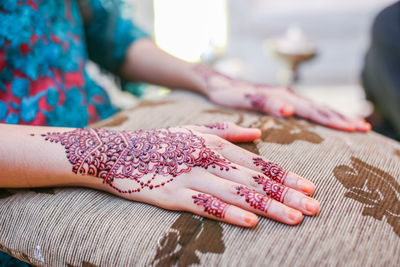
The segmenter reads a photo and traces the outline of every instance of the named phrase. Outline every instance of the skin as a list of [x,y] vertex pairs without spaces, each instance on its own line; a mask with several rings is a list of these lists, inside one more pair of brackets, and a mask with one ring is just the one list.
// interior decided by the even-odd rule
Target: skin
[[269,86],[261,84],[257,84],[232,78],[217,72],[207,66],[199,64],[192,64],[178,59],[161,51],[150,39],[141,39],[132,44],[128,50],[124,64],[121,67],[119,74],[127,80],[136,81],[142,81],[171,88],[181,88],[194,91],[204,95],[217,104],[233,108],[248,109],[270,114],[274,116],[287,118],[293,115],[304,118],[325,126],[339,130],[350,132],[358,131],[363,132],[368,132],[372,126],[363,119],[351,118],[342,115],[325,106],[311,101],[296,94],[290,89],[282,87]]
[[[311,216],[316,215],[320,208],[320,203],[309,196],[315,191],[315,186],[309,181],[293,173],[276,166],[283,179],[272,181],[266,171],[266,165],[259,162],[269,163],[269,161],[230,143],[233,142],[250,142],[261,136],[259,129],[243,128],[231,123],[222,123],[218,127],[196,126],[185,126],[173,128],[135,132],[123,132],[104,130],[87,130],[68,128],[19,126],[14,125],[0,124],[0,157],[4,160],[0,161],[0,187],[6,188],[60,186],[74,186],[91,188],[108,192],[117,196],[135,201],[139,201],[171,210],[187,211],[209,218],[244,227],[252,227],[257,224],[259,215],[290,225],[295,225],[301,222],[304,215]],[[144,140],[157,142],[161,145],[158,153],[164,153],[171,143],[162,143],[166,134],[191,135],[193,140],[201,140],[203,146],[197,146],[187,138],[181,138],[180,147],[197,148],[188,154],[197,159],[201,147],[207,155],[210,164],[190,164],[185,161],[178,166],[179,170],[173,175],[164,170],[174,165],[153,161],[152,166],[161,166],[159,171],[140,171],[139,167],[147,164],[142,154],[133,153],[142,149],[134,143],[142,136],[152,136]],[[85,140],[87,135],[95,141],[97,134],[91,135],[94,131],[112,136],[123,134],[130,137],[119,153],[132,152],[134,157],[126,160],[118,156],[111,163],[110,168],[98,167],[98,172],[90,172],[85,164],[77,163],[75,155],[94,155],[104,159],[109,151],[115,147],[115,140],[101,142],[103,149],[84,148],[77,154],[72,153],[74,145],[84,146],[76,140]],[[121,175],[121,173],[110,171],[122,161],[131,167],[132,175]],[[165,181],[169,181],[158,187],[141,185],[137,182],[151,180],[152,185],[160,185]],[[272,184],[276,185],[276,191],[283,194],[271,195],[270,189]],[[80,162],[89,162],[84,160],[91,157],[85,156]],[[163,161],[168,158],[158,158]],[[84,171],[78,171],[81,166]]]

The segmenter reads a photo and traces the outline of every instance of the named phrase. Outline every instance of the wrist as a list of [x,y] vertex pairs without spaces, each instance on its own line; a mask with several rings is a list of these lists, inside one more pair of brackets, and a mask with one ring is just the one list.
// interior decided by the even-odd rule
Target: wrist
[[102,181],[104,180],[97,178],[99,177],[88,176],[90,175],[73,174],[75,179],[71,186],[74,186],[88,188],[104,191],[109,191],[106,189],[109,189],[107,185]]
[[194,82],[194,90],[204,95],[208,96],[209,90],[209,81],[212,76],[216,73],[212,68],[206,65],[199,63],[197,64],[192,64],[190,68],[191,74],[191,76]]

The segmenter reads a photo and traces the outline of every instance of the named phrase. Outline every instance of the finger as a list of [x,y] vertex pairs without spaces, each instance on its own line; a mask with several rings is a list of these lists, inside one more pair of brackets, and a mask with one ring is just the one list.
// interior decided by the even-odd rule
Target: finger
[[248,162],[248,166],[263,173],[264,175],[273,180],[295,189],[309,195],[313,194],[315,190],[315,185],[308,180],[294,173],[287,170],[272,162],[262,158],[262,157],[252,157],[252,164]]
[[224,202],[241,208],[280,222],[292,225],[300,223],[303,217],[302,213],[298,210],[289,207],[263,194],[259,193],[240,184],[219,178],[208,173],[204,173],[204,175],[195,181],[191,188],[197,191],[206,192],[217,197]]
[[203,125],[185,126],[185,128],[190,129],[206,134],[213,134],[232,142],[248,142],[253,141],[261,136],[261,131],[256,128],[247,128],[241,127],[233,123],[229,122],[221,122],[208,124]]
[[[248,169],[263,173],[267,177],[275,181],[308,195],[312,195],[315,190],[315,185],[310,181],[292,172],[286,170],[270,161],[259,156],[249,151],[234,145],[220,138],[216,138],[211,140],[206,140],[207,146],[208,146],[216,150],[225,158],[235,164],[234,166],[240,171],[244,167]],[[235,173],[232,169],[233,175]]]
[[357,119],[348,117],[327,107],[319,107],[318,109],[320,113],[325,114],[329,117],[339,120],[345,121],[351,123],[355,128],[355,130],[363,132],[367,132],[371,129],[371,125],[368,123],[363,119]]
[[181,195],[183,199],[182,203],[186,203],[181,207],[182,209],[199,215],[205,217],[216,220],[221,221],[240,226],[245,227],[251,227],[255,226],[258,222],[258,217],[253,213],[240,208],[229,204],[214,196],[197,191],[188,189],[184,191]]
[[343,115],[327,108],[325,107],[318,107],[314,109],[316,110],[311,118],[316,122],[320,121],[320,123],[324,122],[327,126],[340,130],[342,130],[352,132],[356,131],[356,125],[350,120]]
[[304,105],[300,104],[295,107],[295,114],[299,116],[310,120],[328,127],[343,131],[353,132],[357,129],[351,122],[346,120],[339,116],[335,115],[329,110],[325,108],[317,108],[311,105]]
[[249,207],[253,208],[255,213],[266,217],[286,224],[293,225],[299,224],[302,221],[303,217],[302,213],[297,210],[293,209],[282,204],[268,197],[246,187],[242,186],[236,186],[236,193],[238,197],[246,202]]
[[296,115],[306,118],[323,125],[339,130],[351,132],[358,131],[363,132],[367,132],[371,130],[371,125],[362,119],[355,119],[347,117],[327,107],[311,105],[299,105],[296,109]]
[[370,124],[363,119],[362,118],[358,119],[352,118],[346,118],[356,127],[356,131],[364,132],[365,133],[370,131],[372,127],[371,124]]
[[320,206],[319,202],[307,196],[302,193],[270,179],[256,171],[237,165],[237,166],[228,170],[210,169],[209,172],[214,175],[206,174],[201,176],[201,178],[195,179],[197,186],[193,189],[200,190],[205,190],[214,194],[211,188],[208,188],[211,183],[213,187],[217,187],[216,192],[220,192],[225,187],[234,187],[240,185],[244,185],[275,200],[295,209],[300,211],[304,214],[309,215],[314,215],[318,213]]
[[[307,215],[314,215],[318,213],[320,208],[319,202],[291,188],[285,186],[270,179],[269,179],[262,175],[259,174],[252,177],[255,182],[262,187],[263,192],[268,196],[288,206],[298,210]],[[260,192],[260,189],[255,191]]]

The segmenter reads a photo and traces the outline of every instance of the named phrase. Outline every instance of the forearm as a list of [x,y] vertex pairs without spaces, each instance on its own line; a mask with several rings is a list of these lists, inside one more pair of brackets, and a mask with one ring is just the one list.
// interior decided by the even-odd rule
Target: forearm
[[0,188],[37,187],[64,186],[82,186],[95,188],[99,188],[102,183],[102,179],[92,179],[94,177],[84,176],[73,173],[71,166],[66,156],[65,148],[61,145],[46,141],[42,135],[51,132],[61,132],[74,130],[70,128],[40,127],[0,124],[0,170]]
[[121,76],[132,81],[141,81],[172,88],[183,88],[197,92],[204,93],[206,86],[206,84],[203,78],[196,70],[195,65],[176,58],[164,52],[159,48],[149,39],[144,39],[134,42],[128,50],[125,61],[121,69]]

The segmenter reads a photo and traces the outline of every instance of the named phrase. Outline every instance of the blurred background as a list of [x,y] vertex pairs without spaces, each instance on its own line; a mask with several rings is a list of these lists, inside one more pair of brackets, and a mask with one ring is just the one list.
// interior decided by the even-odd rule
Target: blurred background
[[[367,117],[372,115],[373,107],[366,99],[360,83],[360,75],[370,39],[370,29],[374,18],[379,11],[395,1],[389,0],[217,0],[131,0],[134,6],[134,17],[136,22],[154,36],[156,42],[162,49],[179,58],[194,62],[202,61],[215,67],[220,71],[233,76],[260,83],[289,86],[300,94],[324,103],[347,115]],[[149,98],[160,94],[150,90]]]

